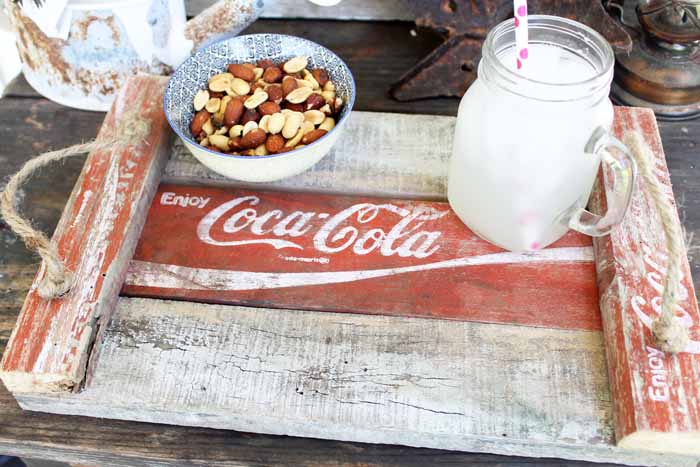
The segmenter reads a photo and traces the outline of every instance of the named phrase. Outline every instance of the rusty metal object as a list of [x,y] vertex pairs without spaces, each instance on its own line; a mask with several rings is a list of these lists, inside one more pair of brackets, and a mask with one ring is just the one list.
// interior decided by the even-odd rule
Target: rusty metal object
[[[396,99],[402,101],[441,96],[461,97],[476,78],[477,65],[481,57],[481,47],[488,32],[492,27],[512,16],[512,0],[413,0],[406,0],[407,5],[416,15],[416,25],[434,30],[445,37],[445,42],[417,64],[392,86],[390,93]],[[592,27],[601,33],[617,49],[631,49],[631,39],[625,30],[607,14],[601,2],[596,0],[529,0],[529,9],[531,14],[546,14],[569,17]]]
[[644,1],[639,3],[627,1],[623,4],[622,17],[633,39],[633,48],[627,53],[616,53],[615,81],[612,88],[614,100],[622,104],[651,107],[660,119],[682,119],[700,116],[700,22],[697,9],[700,5],[700,1]]

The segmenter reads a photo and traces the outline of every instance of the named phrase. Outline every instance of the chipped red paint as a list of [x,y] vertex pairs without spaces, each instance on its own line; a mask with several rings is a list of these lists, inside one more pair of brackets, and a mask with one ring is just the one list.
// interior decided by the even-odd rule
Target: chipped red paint
[[[665,450],[683,452],[694,442],[700,448],[700,316],[687,258],[683,258],[680,308],[679,313],[689,327],[691,343],[685,352],[672,356],[656,350],[649,324],[657,315],[654,306],[659,304],[663,281],[666,246],[656,209],[648,190],[639,179],[630,209],[624,221],[611,235],[594,240],[598,270],[598,280],[601,296],[601,307],[612,397],[615,409],[615,429],[618,443],[640,449],[649,449],[649,440],[636,440],[633,435],[643,431],[673,433],[673,438],[687,443],[685,449],[677,447],[667,438],[664,442]],[[632,132],[641,132],[655,156],[656,173],[668,193],[668,202],[676,214],[674,218],[681,231],[666,162],[653,112],[645,109],[617,108],[614,131],[618,138]],[[598,184],[591,201],[592,208],[600,212],[605,209],[605,198]]]
[[[571,232],[545,253],[575,257],[539,262],[533,257],[508,253],[478,238],[462,224],[447,204],[341,196],[190,187],[161,185],[152,205],[123,290],[124,294],[265,307],[394,315],[519,324],[559,328],[597,330],[601,329],[590,238]],[[496,264],[439,266],[441,262],[469,257],[475,261],[496,261]],[[278,235],[288,215],[297,216],[286,227],[305,217],[293,233]],[[435,219],[416,219],[400,227],[410,213],[439,213]],[[269,221],[257,225],[252,216],[262,219]],[[293,274],[309,274],[301,280]],[[394,268],[418,268],[408,271]],[[368,274],[378,277],[361,278]]]
[[161,105],[166,78],[141,76],[130,79],[120,93],[104,123],[99,138],[112,138],[121,118],[138,115],[150,121],[150,133],[145,141],[117,150],[93,152],[89,156],[53,236],[66,266],[74,275],[74,286],[66,296],[48,301],[39,297],[35,289],[37,279],[28,294],[17,323],[3,357],[0,374],[8,389],[21,391],[24,384],[33,385],[32,390],[42,392],[71,389],[82,380],[88,350],[97,328],[97,317],[106,318],[113,308],[144,218],[145,208],[150,201],[169,151],[171,138]]

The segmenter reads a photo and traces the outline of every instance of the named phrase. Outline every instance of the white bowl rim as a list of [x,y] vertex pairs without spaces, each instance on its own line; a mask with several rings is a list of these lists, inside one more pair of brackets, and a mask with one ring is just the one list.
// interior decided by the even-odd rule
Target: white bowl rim
[[226,38],[213,42],[189,57],[182,64],[178,66],[169,79],[166,85],[166,92],[169,88],[170,83],[175,77],[176,73],[190,61],[195,56],[202,51],[221,43],[234,39],[269,35],[283,37],[289,37],[307,42],[323,49],[338,58],[348,71],[351,84],[350,100],[346,103],[347,109],[346,113],[336,124],[333,129],[317,140],[301,148],[281,153],[262,156],[248,156],[229,154],[214,151],[202,146],[187,135],[185,135],[172,123],[168,110],[169,93],[165,92],[163,98],[163,109],[167,120],[172,130],[182,139],[197,147],[202,151],[215,156],[229,158],[248,160],[258,160],[289,156],[302,151],[315,145],[320,142],[341,126],[350,115],[355,102],[356,88],[356,83],[352,72],[345,61],[334,52],[322,45],[314,42],[302,37],[284,34],[270,33],[257,33],[255,34],[240,35]]

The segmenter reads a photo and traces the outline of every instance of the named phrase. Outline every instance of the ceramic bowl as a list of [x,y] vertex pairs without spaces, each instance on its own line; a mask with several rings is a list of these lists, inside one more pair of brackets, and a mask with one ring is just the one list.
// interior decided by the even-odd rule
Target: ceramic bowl
[[[340,134],[351,111],[355,98],[355,82],[347,65],[335,54],[323,46],[302,38],[277,34],[255,34],[234,37],[213,44],[199,51],[183,63],[170,78],[164,96],[164,110],[171,126],[196,159],[212,170],[227,177],[248,182],[263,182],[277,180],[298,174],[310,168],[328,153]],[[299,55],[307,56],[309,61],[308,68],[324,68],[336,86],[336,93],[345,103],[334,128],[320,139],[302,148],[281,154],[262,156],[239,156],[220,153],[202,147],[192,137],[189,127],[195,112],[192,104],[196,91],[206,88],[210,76],[225,71],[229,63],[254,63],[262,59],[269,59],[278,64]]]

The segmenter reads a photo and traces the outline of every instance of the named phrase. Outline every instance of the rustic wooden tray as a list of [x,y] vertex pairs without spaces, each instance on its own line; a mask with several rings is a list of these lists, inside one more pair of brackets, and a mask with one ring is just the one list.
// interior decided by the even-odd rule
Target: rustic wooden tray
[[[700,319],[687,261],[683,263],[682,312],[693,338],[686,351],[672,357],[656,350],[648,327],[657,309],[664,269],[664,243],[656,212],[641,181],[624,224],[611,236],[595,241],[573,233],[538,254],[516,255],[487,245],[462,226],[443,201],[454,119],[449,117],[354,112],[335,151],[310,171],[282,182],[253,187],[237,185],[206,170],[174,142],[160,109],[163,78],[139,77],[128,82],[105,121],[102,135],[111,135],[123,120],[137,113],[151,120],[149,140],[130,149],[91,153],[53,237],[78,284],[66,297],[44,302],[32,287],[4,356],[0,376],[23,408],[30,410],[289,435],[533,456],[672,466],[695,466],[700,458]],[[641,132],[654,154],[657,174],[673,196],[653,113],[643,109],[617,108],[615,133]],[[396,231],[396,224],[417,212],[424,216]],[[591,207],[601,209],[605,198],[597,186]],[[345,237],[331,221],[344,218]]]

